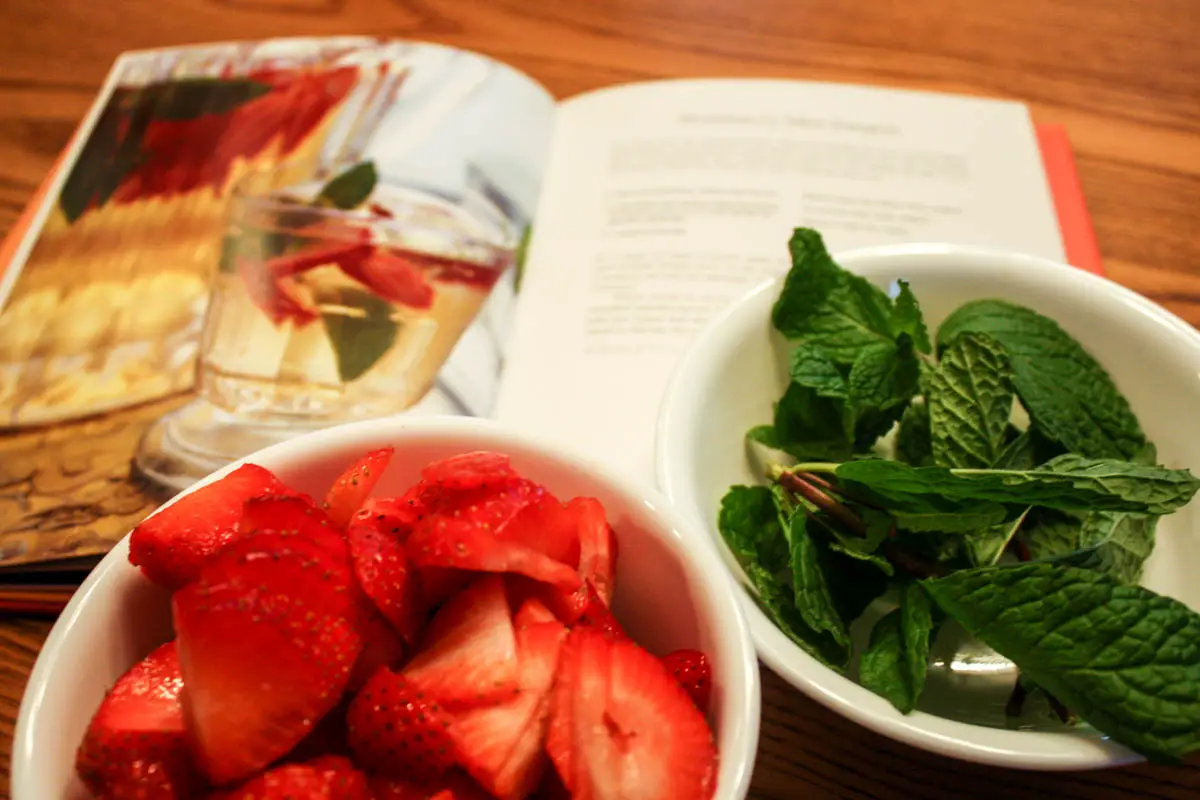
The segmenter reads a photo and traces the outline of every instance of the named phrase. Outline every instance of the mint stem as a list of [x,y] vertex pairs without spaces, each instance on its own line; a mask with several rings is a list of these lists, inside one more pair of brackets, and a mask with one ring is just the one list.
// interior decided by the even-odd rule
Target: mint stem
[[777,480],[780,485],[800,496],[841,523],[852,533],[861,538],[866,538],[867,532],[865,523],[849,509],[815,486],[809,483],[793,472],[781,472]]
[[801,473],[803,472],[814,473],[835,474],[839,464],[832,462],[808,462],[798,464],[788,468],[787,472]]

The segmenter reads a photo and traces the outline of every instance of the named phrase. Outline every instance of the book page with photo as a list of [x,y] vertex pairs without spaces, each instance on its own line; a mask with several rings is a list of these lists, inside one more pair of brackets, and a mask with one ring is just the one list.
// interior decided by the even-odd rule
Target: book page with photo
[[641,480],[653,481],[652,454],[658,405],[679,356],[694,335],[732,301],[761,282],[786,272],[788,234],[797,225],[819,228],[834,251],[886,243],[936,241],[992,246],[1063,261],[1064,247],[1028,111],[1017,103],[907,91],[789,81],[697,80],[643,84],[596,91],[560,104],[554,145],[533,237],[510,362],[501,385],[497,418],[577,447]]

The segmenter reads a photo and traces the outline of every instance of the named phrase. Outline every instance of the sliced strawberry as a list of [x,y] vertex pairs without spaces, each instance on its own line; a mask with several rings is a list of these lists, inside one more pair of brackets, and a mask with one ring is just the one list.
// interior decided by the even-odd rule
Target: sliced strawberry
[[346,716],[349,705],[349,695],[344,695],[340,702],[317,722],[309,734],[294,747],[286,756],[284,760],[289,763],[303,762],[329,755],[349,756],[350,752],[346,734]]
[[519,611],[515,620],[518,656],[520,665],[519,695],[506,702],[457,714],[453,730],[464,768],[494,796],[507,800],[524,797],[531,793],[545,770],[546,762],[543,751],[549,718],[550,694],[558,662],[558,654],[567,629],[537,600],[529,600]]
[[454,597],[436,613],[423,634],[424,646],[404,668],[403,674],[446,706],[451,708],[477,706],[509,698],[517,688],[519,668],[513,625],[502,580],[497,576],[483,576]]
[[457,761],[454,741],[450,734],[451,718],[430,694],[409,680],[385,668],[375,672],[352,701],[347,714],[348,740],[356,762],[373,773],[421,780],[437,778],[453,767]]
[[424,619],[424,610],[415,576],[410,570],[405,548],[401,540],[392,534],[382,514],[376,514],[370,506],[356,513],[351,520],[346,535],[355,575],[363,591],[405,641],[413,642]]
[[310,497],[300,494],[291,493],[279,495],[265,495],[249,499],[245,502],[238,528],[239,535],[245,537],[267,532],[299,535],[325,545],[336,557],[345,558],[347,554],[344,534],[323,509],[319,508]]
[[169,589],[177,589],[193,581],[206,561],[239,536],[237,528],[245,501],[255,496],[285,492],[285,486],[268,470],[253,464],[245,464],[218,481],[198,489],[140,523],[130,534],[130,562],[139,567],[150,580]]
[[481,488],[499,483],[504,484],[519,478],[518,474],[512,469],[509,457],[499,453],[483,451],[477,451],[447,458],[427,465],[422,471],[422,482],[426,484],[452,490],[460,490]]
[[438,514],[428,518],[413,532],[407,543],[407,549],[411,562],[421,567],[443,567],[488,572],[514,572],[550,584],[565,592],[573,592],[580,586],[580,579],[575,570],[533,549],[515,542],[498,539],[490,526],[478,524],[474,519],[454,516],[449,517]]
[[550,769],[545,772],[543,777],[537,788],[531,796],[532,800],[571,800],[570,793],[563,783],[556,770]]
[[158,648],[122,676],[105,697],[92,719],[76,755],[76,769],[82,781],[96,796],[122,800],[137,798],[149,800],[176,800],[193,796],[206,783],[190,764],[180,697],[183,685],[175,643],[168,643]]
[[394,453],[394,448],[390,446],[369,452],[353,464],[341,475],[336,479],[326,494],[324,505],[335,524],[345,528],[352,516],[361,508],[389,463]]
[[370,781],[376,800],[493,800],[490,796],[471,779],[455,769],[435,781],[416,781],[397,778],[380,777],[372,777]]
[[278,766],[263,773],[236,788],[211,795],[207,800],[313,800],[373,800],[371,788],[365,775],[354,768],[349,760],[338,756],[325,756],[305,763]]
[[378,251],[360,263],[342,266],[345,272],[371,289],[373,293],[388,301],[415,309],[429,309],[432,305],[435,294],[433,287],[426,279],[421,269],[410,260],[393,253]]
[[364,508],[369,508],[377,515],[383,515],[386,522],[390,526],[389,530],[400,538],[405,540],[416,524],[429,512],[427,505],[427,487],[419,483],[411,487],[403,496],[388,498],[370,498],[364,502]]
[[336,264],[344,268],[348,265],[352,268],[370,257],[375,249],[370,243],[335,241],[312,246],[267,260],[266,267],[271,274],[277,277],[294,275],[325,265]]
[[237,269],[250,300],[277,326],[290,321],[300,328],[320,318],[320,313],[310,297],[306,295],[292,275],[273,273],[269,265],[242,258],[237,258]]
[[576,515],[571,512],[566,505],[547,493],[538,499],[525,505],[499,532],[498,537],[505,541],[516,543],[537,551],[573,569],[578,568],[580,552],[579,528]]
[[416,569],[422,607],[430,609],[437,608],[466,586],[476,577],[475,573],[467,571],[443,567],[427,567]]
[[362,639],[362,649],[353,669],[347,684],[347,691],[357,691],[380,667],[395,668],[402,663],[404,655],[404,644],[392,626],[377,609],[372,601],[364,596],[360,596],[360,605],[356,628]]
[[[634,800],[672,800],[680,798],[710,798],[714,792],[717,755],[712,735],[701,713],[659,660],[628,639],[613,639],[582,627],[571,632],[555,693],[548,750],[573,797],[595,798],[618,797]],[[564,759],[564,731],[569,733],[568,754]],[[565,713],[566,720],[553,718]]]
[[702,712],[707,711],[711,687],[711,668],[705,654],[696,650],[684,649],[675,651],[663,657],[663,664]]
[[576,589],[559,593],[558,597],[547,595],[547,602],[561,620],[569,624],[575,622],[591,605],[591,598],[586,584],[591,583],[604,605],[611,606],[613,594],[615,564],[617,547],[614,533],[608,522],[602,505],[595,498],[578,497],[567,503],[567,510],[573,517],[577,526],[580,549],[578,572],[582,584]]
[[626,638],[625,633],[608,607],[600,597],[592,583],[588,581],[586,585],[587,598],[587,604],[575,624],[610,636]]
[[362,644],[351,622],[339,611],[342,592],[326,587],[320,547],[308,543],[315,553],[308,568],[297,557],[299,541],[281,546],[279,561],[265,551],[254,551],[251,545],[271,538],[263,533],[245,541],[247,552],[263,555],[243,561],[241,550],[231,549],[203,571],[199,579],[173,595],[172,607],[181,671],[186,687],[182,699],[187,731],[196,762],[214,784],[228,784],[243,780],[289,751],[311,731],[315,723],[338,703]]

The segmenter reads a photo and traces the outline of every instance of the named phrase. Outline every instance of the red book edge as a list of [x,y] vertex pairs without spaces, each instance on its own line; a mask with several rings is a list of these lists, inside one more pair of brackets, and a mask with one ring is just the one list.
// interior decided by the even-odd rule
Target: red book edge
[[[1068,263],[1103,277],[1105,272],[1077,170],[1075,158],[1069,137],[1064,126],[1056,124],[1036,124],[1035,129],[1044,170],[1055,209]],[[64,159],[65,149],[0,245],[0,276],[11,261],[24,234],[32,224],[33,218]]]

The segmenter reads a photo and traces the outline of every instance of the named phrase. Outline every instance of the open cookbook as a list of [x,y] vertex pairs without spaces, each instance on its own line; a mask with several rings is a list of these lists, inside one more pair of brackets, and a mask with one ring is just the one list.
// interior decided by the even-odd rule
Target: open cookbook
[[479,55],[436,45],[365,38],[252,41],[129,53],[120,57],[76,135],[0,254],[0,493],[0,566],[13,581],[28,570],[87,565],[164,497],[232,459],[302,431],[355,419],[396,414],[462,414],[493,417],[562,442],[649,483],[656,412],[676,361],[693,336],[733,300],[788,267],[787,238],[795,225],[818,227],[834,251],[885,243],[938,240],[1017,250],[1101,271],[1063,132],[1036,128],[1018,103],[921,92],[780,80],[708,79],[627,84],[557,101],[533,78]]

